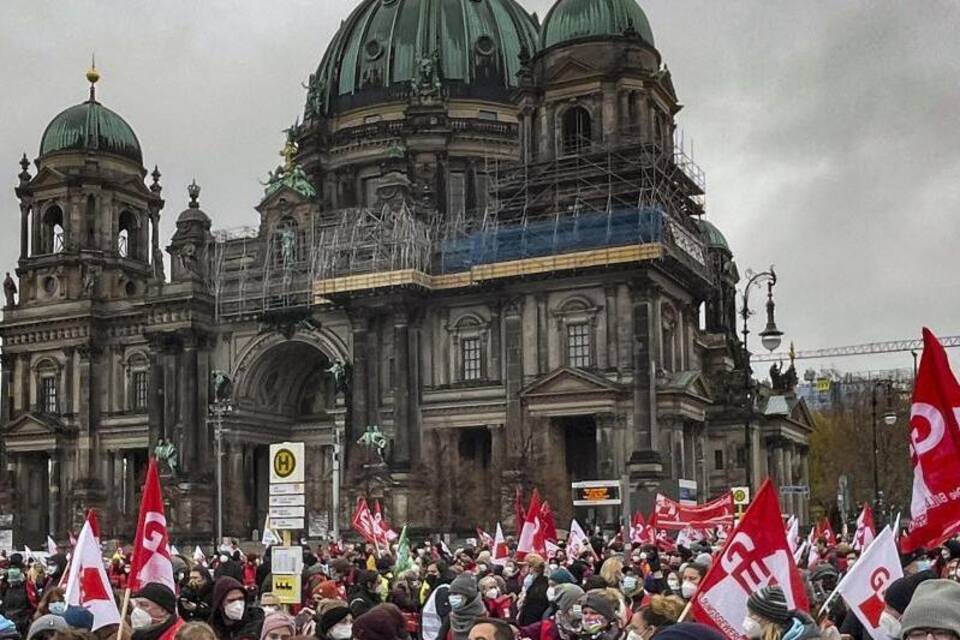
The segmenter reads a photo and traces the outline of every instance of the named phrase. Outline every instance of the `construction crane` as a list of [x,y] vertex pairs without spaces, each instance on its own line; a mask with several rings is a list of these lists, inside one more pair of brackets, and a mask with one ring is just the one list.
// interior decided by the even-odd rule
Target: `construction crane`
[[[923,339],[904,340],[869,343],[803,351],[797,351],[794,355],[795,360],[804,360],[901,352],[912,352],[917,353],[923,350]],[[792,354],[788,353],[776,352],[778,353],[759,353],[751,355],[751,361],[756,362],[773,362],[790,360]],[[960,336],[939,337],[940,342],[945,348],[960,347]]]

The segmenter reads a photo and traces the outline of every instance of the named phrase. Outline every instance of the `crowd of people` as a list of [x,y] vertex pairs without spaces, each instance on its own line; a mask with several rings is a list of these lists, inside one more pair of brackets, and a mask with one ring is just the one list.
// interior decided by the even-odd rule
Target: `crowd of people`
[[[245,554],[235,546],[222,546],[212,558],[171,557],[176,590],[155,582],[145,585],[131,594],[123,623],[93,630],[93,617],[87,609],[66,604],[63,577],[68,558],[60,552],[37,562],[16,553],[0,558],[0,640],[284,640],[291,638],[329,640],[680,640],[720,640],[724,636],[711,627],[691,621],[688,605],[718,555],[718,540],[665,550],[652,545],[627,548],[617,539],[609,541],[597,536],[574,554],[559,544],[549,558],[533,553],[495,561],[489,546],[464,546],[451,553],[444,544],[427,541],[411,548],[402,565],[397,561],[396,548],[379,553],[372,545],[330,543],[304,551],[301,602],[285,605],[272,589],[271,554]],[[790,610],[783,590],[775,584],[755,591],[749,598],[743,627],[751,640],[871,640],[840,598],[830,598],[843,574],[857,562],[859,555],[844,542],[831,548],[819,541],[820,563],[803,572],[812,612]],[[881,627],[890,640],[960,640],[960,541],[953,540],[940,549],[902,556],[904,577],[888,585],[882,606]],[[129,570],[129,558],[117,552],[106,568],[119,606]]]

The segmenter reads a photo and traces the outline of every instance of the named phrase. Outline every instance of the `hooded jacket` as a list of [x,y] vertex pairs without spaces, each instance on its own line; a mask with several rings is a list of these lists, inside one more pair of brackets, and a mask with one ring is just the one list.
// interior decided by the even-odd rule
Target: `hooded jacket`
[[213,599],[214,582],[209,570],[201,565],[197,565],[192,570],[201,573],[205,579],[204,583],[197,588],[187,584],[181,589],[179,609],[185,621],[205,621],[210,617]]
[[213,588],[212,609],[208,622],[215,632],[220,640],[259,640],[261,633],[264,616],[263,609],[246,604],[243,616],[240,621],[233,621],[226,618],[223,611],[223,603],[228,593],[234,590],[244,591],[243,585],[237,580],[226,575],[216,580]]

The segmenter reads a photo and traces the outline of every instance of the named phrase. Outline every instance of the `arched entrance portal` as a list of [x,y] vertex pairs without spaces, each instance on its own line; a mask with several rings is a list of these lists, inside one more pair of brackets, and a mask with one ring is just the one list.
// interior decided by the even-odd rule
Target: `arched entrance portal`
[[306,445],[306,515],[328,512],[331,504],[332,446],[335,428],[344,424],[344,403],[332,371],[335,355],[331,358],[321,341],[306,335],[287,339],[277,334],[272,334],[244,352],[234,376],[234,411],[226,421],[224,440],[225,462],[225,532],[232,535],[249,534],[253,529],[260,530],[269,511],[269,444],[285,441],[303,441]]

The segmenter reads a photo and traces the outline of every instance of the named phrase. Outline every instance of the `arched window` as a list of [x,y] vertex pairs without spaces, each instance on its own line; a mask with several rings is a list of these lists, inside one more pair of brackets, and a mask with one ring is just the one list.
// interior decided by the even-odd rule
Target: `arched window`
[[40,245],[38,253],[43,254],[58,253],[63,250],[64,235],[63,234],[63,212],[59,206],[54,205],[48,208],[43,215],[40,238]]
[[278,267],[291,266],[300,259],[300,237],[298,225],[292,218],[286,217],[277,222],[273,235],[273,264]]
[[581,106],[573,106],[563,114],[562,129],[562,139],[563,151],[565,155],[575,154],[590,148],[592,137],[592,120],[589,112]]
[[60,367],[57,362],[50,358],[45,358],[34,366],[36,389],[36,408],[39,413],[49,415],[55,415],[60,412],[59,393]]
[[133,259],[140,259],[139,222],[135,214],[128,210],[124,210],[120,215],[118,222],[118,228],[117,249],[120,256]]
[[144,413],[148,410],[149,396],[149,362],[146,356],[140,352],[136,352],[128,358],[126,363],[127,377],[127,409],[135,413]]

